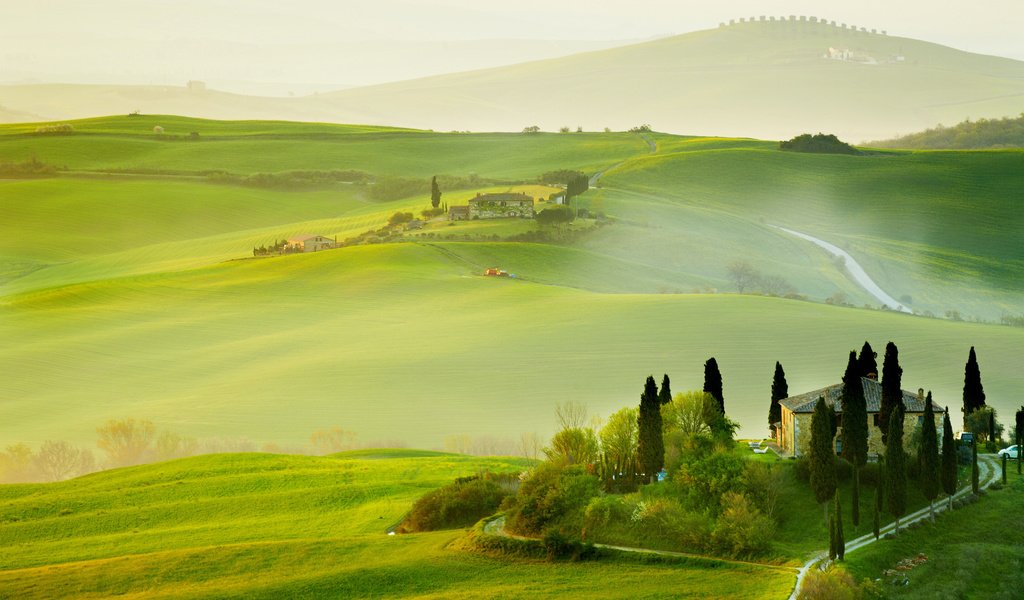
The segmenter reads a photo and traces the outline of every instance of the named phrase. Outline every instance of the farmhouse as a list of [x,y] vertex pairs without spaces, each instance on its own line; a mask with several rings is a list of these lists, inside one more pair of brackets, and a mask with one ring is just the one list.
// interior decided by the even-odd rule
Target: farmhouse
[[[781,419],[776,428],[777,442],[788,456],[798,456],[808,451],[811,437],[811,418],[818,399],[824,396],[826,404],[835,410],[838,428],[835,444],[837,453],[841,454],[843,429],[842,414],[842,398],[843,384],[839,383],[828,387],[781,400]],[[862,378],[869,423],[868,434],[868,454],[880,454],[884,451],[878,421],[881,402],[881,385],[876,379]],[[924,421],[925,397],[922,389],[915,393],[901,390],[905,409],[904,421],[905,441],[909,438],[910,432]],[[933,401],[932,405],[935,415],[937,431],[941,432],[944,409]]]
[[336,243],[334,239],[319,235],[301,235],[287,239],[286,246],[293,251],[309,252],[313,252],[336,247]]
[[469,200],[468,206],[452,206],[449,210],[449,220],[461,220],[508,218],[512,217],[529,218],[534,218],[534,199],[526,194],[518,193],[493,193],[489,194],[480,194]]

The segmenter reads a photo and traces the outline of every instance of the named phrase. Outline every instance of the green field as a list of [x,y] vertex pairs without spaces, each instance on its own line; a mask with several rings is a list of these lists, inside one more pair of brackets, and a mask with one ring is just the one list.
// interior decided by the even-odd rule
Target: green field
[[99,598],[121,595],[151,598],[273,598],[287,597],[408,598],[554,597],[577,595],[599,598],[619,597],[625,585],[633,598],[651,598],[699,593],[708,598],[782,598],[792,589],[793,576],[773,569],[717,563],[653,562],[608,559],[571,565],[487,556],[452,548],[460,530],[387,537],[385,529],[397,523],[418,496],[457,477],[484,470],[516,472],[528,465],[524,460],[405,452],[374,451],[315,458],[249,454],[209,456],[101,473],[57,484],[0,486],[0,596],[24,598]]
[[[968,347],[977,346],[989,400],[1006,419],[1024,383],[1014,362],[1024,331],[819,304],[839,292],[854,306],[878,303],[850,282],[824,253],[767,225],[784,224],[845,245],[892,296],[912,295],[911,307],[941,316],[948,308],[989,319],[1024,312],[1016,271],[1024,262],[1015,239],[1014,187],[1021,185],[1020,152],[894,153],[852,157],[780,153],[763,141],[651,135],[658,152],[634,134],[457,134],[281,122],[221,122],[171,117],[106,117],[77,122],[75,136],[39,137],[16,125],[0,126],[0,160],[20,161],[32,155],[54,165],[67,156],[73,173],[54,178],[0,181],[9,228],[0,240],[0,334],[13,342],[0,349],[7,417],[0,423],[3,444],[63,439],[91,445],[96,427],[111,418],[142,417],[176,433],[203,437],[244,436],[259,442],[302,444],[314,430],[337,425],[357,432],[362,443],[398,439],[419,447],[440,447],[449,435],[482,435],[514,440],[523,432],[550,433],[556,403],[578,399],[600,416],[635,403],[646,374],[670,373],[675,390],[700,388],[704,360],[715,355],[724,372],[727,410],[748,436],[762,436],[773,362],[783,361],[794,394],[838,381],[847,351],[868,340],[878,349],[891,339],[901,347],[905,387],[931,389],[940,403],[957,406]],[[532,178],[555,168],[612,169],[580,205],[612,218],[569,244],[508,243],[499,240],[533,230],[532,222],[431,223],[399,244],[361,246],[313,255],[247,260],[253,247],[304,232],[347,238],[382,226],[394,211],[418,211],[428,205],[426,197],[371,203],[362,185],[283,191],[210,183],[192,176],[84,176],[83,169],[112,170],[142,166],[194,174],[205,169],[362,168],[374,173]],[[765,274],[782,277],[811,302],[708,293],[735,291],[725,269],[733,260],[747,260]],[[150,130],[159,121],[168,135],[205,131],[203,141],[159,141]],[[498,187],[445,191],[444,201],[453,204]],[[515,281],[481,277],[493,265],[517,274]]]

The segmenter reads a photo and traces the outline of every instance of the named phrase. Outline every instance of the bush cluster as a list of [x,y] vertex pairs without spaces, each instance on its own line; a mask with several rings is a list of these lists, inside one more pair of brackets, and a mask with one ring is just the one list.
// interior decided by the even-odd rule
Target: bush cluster
[[590,473],[581,465],[572,465],[564,468],[545,462],[536,468],[522,484],[517,495],[504,505],[508,510],[507,526],[513,531],[527,535],[542,535],[553,529],[581,530],[584,510],[592,498],[600,495],[600,484],[598,478]]
[[500,483],[509,479],[509,475],[495,475],[487,473],[482,475],[460,478],[453,483],[433,491],[417,500],[409,514],[397,530],[401,532],[414,532],[467,527],[486,516],[496,512],[504,499],[511,494],[510,486]]

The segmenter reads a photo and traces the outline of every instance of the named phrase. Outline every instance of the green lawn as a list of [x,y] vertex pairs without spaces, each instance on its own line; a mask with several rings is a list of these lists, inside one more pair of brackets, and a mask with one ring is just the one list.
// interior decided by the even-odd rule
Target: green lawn
[[454,531],[396,536],[385,536],[385,528],[396,522],[418,496],[457,477],[482,470],[517,471],[526,467],[524,460],[376,451],[325,457],[302,457],[252,454],[206,456],[102,473],[58,484],[0,486],[0,543],[6,550],[0,558],[0,595],[21,598],[99,598],[108,596],[206,598],[350,597],[391,598],[563,597],[573,595],[603,598],[619,597],[626,585],[632,597],[651,598],[699,593],[710,598],[784,598],[794,579],[785,573],[754,567],[721,565],[710,571],[706,565],[609,559],[573,565],[491,557],[449,547],[463,533]]

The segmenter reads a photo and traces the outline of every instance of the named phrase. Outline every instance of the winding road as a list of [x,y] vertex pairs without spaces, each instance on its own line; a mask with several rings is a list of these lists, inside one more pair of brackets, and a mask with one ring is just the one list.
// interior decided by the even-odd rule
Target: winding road
[[835,245],[810,235],[780,226],[770,225],[773,227],[794,236],[811,242],[827,251],[831,255],[841,257],[845,262],[846,270],[851,279],[884,305],[896,311],[912,314],[912,311],[890,296],[885,292],[870,278],[864,270],[850,254]]

